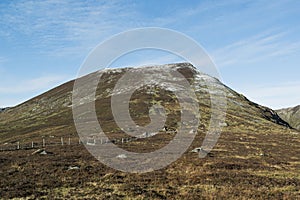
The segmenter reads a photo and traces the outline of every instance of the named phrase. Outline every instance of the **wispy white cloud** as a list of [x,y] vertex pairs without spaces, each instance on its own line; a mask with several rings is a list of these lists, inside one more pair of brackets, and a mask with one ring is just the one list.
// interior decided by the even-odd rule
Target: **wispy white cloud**
[[252,100],[260,103],[261,104],[268,106],[274,109],[278,109],[287,107],[291,106],[295,106],[300,104],[300,83],[299,81],[297,82],[286,82],[281,84],[273,85],[254,85],[247,87],[243,88],[243,93]]
[[146,49],[148,50],[140,50],[134,51],[128,54],[123,55],[112,63],[112,67],[137,67],[144,66],[159,65],[173,63],[180,62],[184,62],[184,59],[181,58],[176,55],[173,54],[162,50]]
[[[181,4],[174,3],[169,11],[158,14],[151,7],[141,10],[136,7],[137,2],[112,1],[108,0],[102,1],[76,1],[68,0],[64,1],[56,0],[20,0],[16,1],[9,1],[0,4],[1,17],[0,22],[0,37],[8,41],[9,45],[19,50],[19,46],[23,46],[36,56],[37,52],[48,58],[49,55],[61,58],[83,57],[102,40],[116,33],[132,28],[146,26],[159,26],[172,28],[187,33],[201,43],[203,40],[207,44],[206,48],[210,49],[210,53],[219,67],[256,62],[266,59],[271,60],[275,57],[292,54],[300,51],[300,43],[297,36],[298,30],[292,13],[299,13],[299,6],[291,6],[295,2],[287,1],[281,1],[269,3],[265,1],[242,1],[237,0],[221,1],[200,1],[197,5],[190,3]],[[17,78],[12,82],[1,80],[0,91],[0,96],[11,94],[21,94],[33,92],[51,87],[65,78],[54,75],[52,76],[45,76],[40,79],[22,80],[16,86]],[[278,86],[266,86],[261,88],[249,87],[249,96],[264,102],[260,94],[268,94],[268,90],[277,98],[265,96],[266,104],[273,105],[276,99],[277,103],[286,96],[290,99],[289,95],[279,91]],[[144,65],[177,62],[172,56],[161,56],[148,59],[132,59],[128,65]],[[282,88],[286,92],[299,86],[295,83]],[[278,26],[278,30],[264,31]],[[286,23],[281,22],[287,19],[292,19]],[[257,65],[253,70],[257,69],[262,66]],[[0,57],[0,74],[2,62]],[[283,32],[279,30],[286,30],[291,32]],[[153,1],[150,5],[156,5]],[[291,34],[294,38],[288,38]],[[271,79],[265,79],[269,81],[273,83]],[[159,1],[156,6],[160,6]],[[229,78],[234,79],[234,75]],[[32,72],[36,70],[31,68]]]
[[4,68],[4,64],[9,60],[5,57],[1,57],[0,55],[0,75],[4,73],[5,72]]
[[6,62],[7,60],[7,58],[3,57],[0,56],[0,64]]
[[244,64],[256,62],[265,59],[272,59],[272,57],[288,55],[300,50],[300,42],[288,42],[283,39],[286,34],[284,31],[280,33],[272,34],[268,34],[264,33],[248,38],[238,41],[216,50],[212,52],[212,56],[216,62],[220,67],[229,66],[235,64]]
[[29,37],[31,41],[24,41],[30,43],[34,48],[39,49],[44,53],[49,53],[53,55],[62,55],[65,53],[71,55],[93,47],[100,42],[100,38],[106,37],[116,32],[124,27],[124,20],[127,20],[126,26],[130,26],[130,22],[133,17],[135,12],[131,10],[130,5],[124,4],[118,1],[102,1],[89,3],[84,1],[55,1],[57,0],[33,1],[12,1],[0,9],[8,11],[2,14],[0,24],[3,28],[0,34],[8,36],[12,39],[15,37]]
[[183,60],[179,58],[176,58],[172,56],[161,56],[163,57],[158,57],[154,59],[151,60],[147,59],[130,62],[129,64],[121,64],[123,65],[116,64],[116,66],[121,67],[135,67],[150,66],[166,64],[174,63],[183,62]]
[[0,100],[0,108],[11,107],[16,105],[26,100],[27,99],[23,99],[21,100],[20,98],[10,97],[4,97],[3,99],[3,96]]
[[38,92],[41,90],[50,89],[49,87],[54,86],[52,85],[58,84],[67,79],[65,76],[53,75],[47,75],[49,76],[45,76],[37,78],[27,80],[23,80],[19,82],[2,83],[0,87],[0,96],[3,96],[11,94],[24,94],[32,92]]
[[[184,24],[194,18],[194,19],[207,13],[214,13],[214,11],[222,8],[236,4],[239,1],[235,0],[229,0],[227,1],[201,1],[200,0],[198,4],[192,4],[188,7],[178,9],[170,14],[169,15],[159,16],[154,18],[148,19],[144,21],[144,24],[158,26],[156,25],[163,26],[173,26],[174,24],[178,25],[179,23]],[[191,28],[197,31],[197,27],[201,26],[202,27],[206,25],[207,24],[211,24],[209,20],[204,21],[200,20],[198,20],[202,22],[200,23],[196,23],[196,26]],[[189,26],[185,26],[185,30],[191,30],[190,32],[193,32]]]
[[63,83],[67,80],[71,79],[70,77],[59,75],[45,75],[47,76],[42,76],[37,78],[21,80],[17,81],[15,81],[19,79],[17,77],[13,78],[9,81],[1,81],[0,90],[0,107],[9,107],[14,106],[23,102],[35,96],[52,88],[56,85],[62,84]]

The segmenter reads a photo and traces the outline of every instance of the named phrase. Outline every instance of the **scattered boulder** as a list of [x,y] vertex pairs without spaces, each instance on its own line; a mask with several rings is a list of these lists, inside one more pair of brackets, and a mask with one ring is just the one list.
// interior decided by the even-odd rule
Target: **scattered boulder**
[[125,154],[121,154],[117,156],[117,158],[124,159],[128,158],[127,157]]
[[207,153],[209,152],[207,152],[203,149],[201,147],[197,147],[199,148],[196,148],[190,152],[197,153],[203,152]]
[[223,127],[227,127],[229,125],[225,122],[221,122],[220,121],[219,126]]
[[35,151],[31,154],[34,155],[38,154],[43,155],[51,155],[54,153],[50,152],[49,152],[43,149],[39,149]]
[[78,166],[70,166],[69,165],[68,170],[79,170],[81,168]]
[[207,156],[212,157],[212,154],[209,152],[208,152],[201,147],[199,147],[194,149],[190,152],[197,153],[199,154],[199,157],[203,158]]

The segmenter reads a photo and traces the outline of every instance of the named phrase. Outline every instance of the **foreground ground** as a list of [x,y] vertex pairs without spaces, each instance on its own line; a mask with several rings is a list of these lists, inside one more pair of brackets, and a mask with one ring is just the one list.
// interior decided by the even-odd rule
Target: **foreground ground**
[[116,171],[105,166],[92,157],[85,149],[83,145],[46,147],[46,151],[54,153],[45,155],[32,154],[35,150],[24,150],[0,152],[0,177],[0,196],[4,199],[12,198],[41,199],[45,198],[54,199],[300,199],[300,138],[298,133],[287,131],[283,133],[266,133],[262,134],[252,133],[223,133],[217,145],[210,156],[200,160],[197,154],[188,152],[179,160],[166,168],[162,170],[144,174],[128,174]]

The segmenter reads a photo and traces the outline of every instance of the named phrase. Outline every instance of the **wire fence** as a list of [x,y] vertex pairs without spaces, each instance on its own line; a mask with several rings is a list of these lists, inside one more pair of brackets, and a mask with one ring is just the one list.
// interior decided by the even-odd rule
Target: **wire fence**
[[[157,134],[155,133],[145,133],[135,137],[127,137],[116,139],[100,138],[94,137],[86,138],[84,141],[77,137],[56,137],[42,138],[39,140],[37,140],[29,142],[25,142],[17,141],[0,144],[0,152],[3,151],[27,150],[32,149],[37,149],[44,148],[52,146],[62,146],[81,145],[85,144],[86,145],[104,145],[110,143],[116,144],[120,144],[127,143],[151,137]],[[166,133],[177,133],[174,131],[166,131]]]
[[66,138],[60,137],[62,138],[41,138],[39,141],[37,140],[29,142],[21,142],[19,141],[1,144],[0,145],[0,151],[10,151],[21,150],[36,149],[45,148],[51,146],[63,146],[70,145],[68,146],[75,145],[81,145],[82,143],[79,138],[74,138],[68,137],[70,138]]

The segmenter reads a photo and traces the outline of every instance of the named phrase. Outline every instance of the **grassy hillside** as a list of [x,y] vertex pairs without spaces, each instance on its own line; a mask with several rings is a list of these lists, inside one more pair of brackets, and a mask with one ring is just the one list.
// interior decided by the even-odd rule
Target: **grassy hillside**
[[[59,146],[46,146],[47,155],[33,154],[34,149],[0,152],[0,174],[1,178],[0,187],[0,196],[6,198],[18,197],[23,198],[51,198],[64,199],[69,198],[80,199],[204,199],[297,199],[300,195],[299,191],[300,183],[300,137],[298,132],[294,130],[272,110],[254,103],[242,95],[225,86],[218,80],[196,71],[191,65],[183,63],[164,66],[157,66],[157,70],[175,69],[182,73],[195,88],[201,116],[200,123],[196,137],[191,146],[181,158],[164,169],[144,174],[131,174],[119,172],[102,164],[89,154],[83,145],[78,144]],[[43,138],[78,137],[74,125],[72,114],[72,99],[73,80],[24,103],[0,113],[0,143],[13,144],[17,141],[24,143],[34,141],[39,141]],[[154,103],[159,103],[164,106],[167,114],[167,127],[176,129],[181,116],[179,104],[172,91],[156,87],[144,87],[135,91],[130,100],[130,114],[136,124],[146,125],[150,122],[149,110]],[[113,89],[116,83],[129,68],[104,71],[96,93],[96,108],[98,120],[104,131],[111,139],[119,138],[125,133],[115,124],[110,105]],[[217,144],[209,156],[200,160],[198,154],[190,152],[201,145],[209,126],[211,102],[207,84],[217,93],[221,91],[227,95],[227,110],[225,127]],[[162,132],[150,138],[140,139],[117,145],[132,152],[148,152],[156,150],[166,145],[174,137],[173,133]],[[85,76],[84,81],[90,81],[92,76]]]

